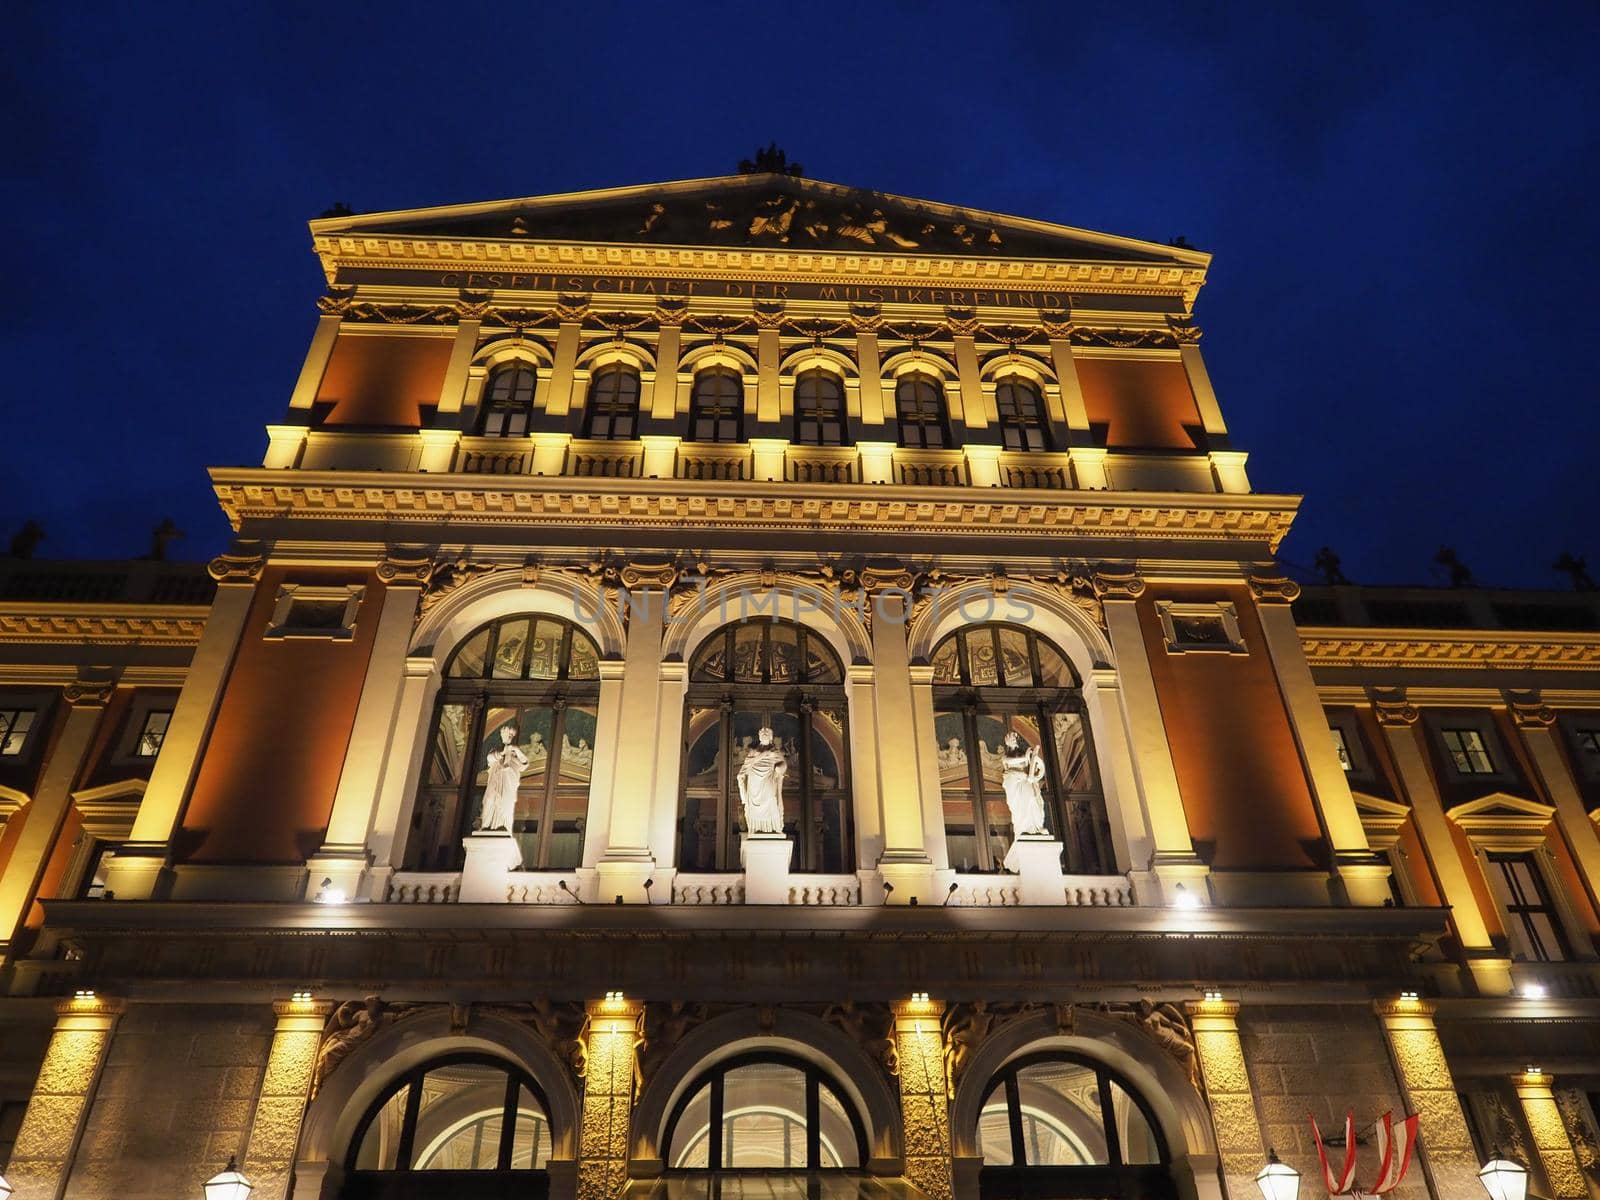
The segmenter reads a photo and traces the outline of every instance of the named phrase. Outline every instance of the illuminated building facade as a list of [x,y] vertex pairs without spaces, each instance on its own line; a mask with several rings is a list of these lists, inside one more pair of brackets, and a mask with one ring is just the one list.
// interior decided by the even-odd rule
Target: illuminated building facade
[[238,541],[203,572],[162,563],[0,566],[0,920],[5,927],[0,1146],[17,1197],[190,1197],[233,1156],[261,1198],[688,1195],[724,1191],[984,1197],[1250,1198],[1271,1149],[1320,1189],[1311,1127],[1417,1112],[1420,1156],[1396,1197],[1467,1198],[1496,1145],[1549,1197],[1596,1196],[1600,1089],[1600,606],[1591,595],[1297,587],[1273,563],[1299,498],[1253,492],[1207,373],[1192,312],[1210,260],[1200,252],[774,175],[757,175],[312,222],[328,286],[306,360],[260,466],[211,472]]

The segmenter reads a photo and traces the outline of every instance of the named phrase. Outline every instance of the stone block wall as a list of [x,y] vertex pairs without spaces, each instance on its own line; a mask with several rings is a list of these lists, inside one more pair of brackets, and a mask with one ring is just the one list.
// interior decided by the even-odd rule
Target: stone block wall
[[[1378,1159],[1370,1128],[1383,1112],[1393,1110],[1397,1121],[1406,1114],[1380,1025],[1370,1006],[1255,1007],[1242,1005],[1238,1023],[1265,1141],[1302,1174],[1302,1194],[1321,1194],[1320,1168],[1308,1117],[1314,1115],[1324,1135],[1341,1135],[1346,1112],[1354,1109],[1358,1136],[1370,1139],[1358,1148],[1358,1182],[1369,1187],[1374,1181]],[[1428,1200],[1429,1193],[1421,1167],[1415,1161],[1404,1185],[1389,1195],[1395,1200]],[[1342,1163],[1342,1151],[1330,1150],[1330,1160]]]
[[114,1034],[69,1179],[68,1194],[77,1200],[161,1200],[200,1195],[203,1181],[222,1169],[231,1154],[243,1155],[245,1136],[260,1086],[274,1028],[273,1012],[267,1005],[130,1005]]

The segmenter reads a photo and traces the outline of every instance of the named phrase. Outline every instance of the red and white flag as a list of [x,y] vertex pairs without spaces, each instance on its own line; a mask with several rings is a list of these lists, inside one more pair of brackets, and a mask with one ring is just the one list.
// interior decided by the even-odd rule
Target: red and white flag
[[1314,1114],[1308,1114],[1312,1125],[1327,1192],[1331,1196],[1348,1194],[1353,1186],[1355,1178],[1357,1145],[1355,1136],[1353,1112],[1349,1112],[1346,1119],[1344,1140],[1345,1160],[1337,1176],[1330,1166]]
[[1414,1114],[1402,1120],[1398,1132],[1392,1128],[1392,1113],[1385,1113],[1377,1126],[1377,1135],[1380,1163],[1377,1181],[1371,1190],[1372,1195],[1382,1195],[1392,1190],[1402,1182],[1407,1172],[1415,1144],[1419,1117]]

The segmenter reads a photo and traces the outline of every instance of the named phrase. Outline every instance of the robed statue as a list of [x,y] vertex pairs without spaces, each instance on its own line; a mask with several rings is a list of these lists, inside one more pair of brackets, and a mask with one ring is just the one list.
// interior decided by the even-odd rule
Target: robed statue
[[1014,729],[1005,735],[1001,754],[1002,783],[1015,837],[1046,834],[1045,811],[1042,784],[1046,771],[1045,763],[1035,748],[1027,743]]
[[782,788],[787,769],[787,761],[781,748],[777,745],[772,728],[764,727],[759,730],[756,744],[745,753],[737,774],[738,785],[748,834],[783,834]]
[[510,831],[515,811],[521,775],[529,766],[529,758],[514,742],[516,731],[511,725],[507,725],[500,728],[501,746],[490,751],[487,757],[487,783],[482,802],[479,832]]

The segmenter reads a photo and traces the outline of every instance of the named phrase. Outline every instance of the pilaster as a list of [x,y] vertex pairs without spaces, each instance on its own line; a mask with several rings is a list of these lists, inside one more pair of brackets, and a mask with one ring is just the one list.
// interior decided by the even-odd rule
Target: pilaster
[[379,566],[376,572],[385,585],[378,624],[323,844],[309,862],[309,885],[313,887],[325,876],[347,895],[358,895],[370,857],[367,839],[376,815],[385,763],[394,748],[404,743],[397,720],[402,701],[407,652],[423,589],[432,573],[431,558],[389,556]]
[[624,672],[619,700],[619,741],[615,748],[616,762],[605,855],[596,863],[601,897],[608,901],[619,894],[628,903],[648,902],[649,894],[644,885],[653,872],[654,860],[650,846],[650,821],[655,759],[650,750],[660,740],[663,715],[656,703],[668,593],[660,588],[638,587],[626,593],[628,617]]
[[442,384],[436,410],[438,414],[457,414],[465,405],[471,362],[476,350],[482,322],[476,319],[463,319],[458,323],[450,357]]
[[56,1007],[56,1023],[6,1169],[14,1189],[13,1200],[58,1200],[66,1195],[67,1177],[111,1039],[124,1007],[121,1001],[96,997],[91,993],[60,1002]]
[[544,408],[552,417],[565,417],[571,409],[574,386],[574,368],[581,339],[581,323],[573,321],[563,321],[559,325],[555,343],[552,367],[546,387]]
[[774,324],[760,329],[757,335],[757,355],[758,369],[756,385],[756,415],[759,422],[768,427],[782,420],[779,379],[780,332]]
[[626,1182],[630,1145],[629,1132],[634,1096],[636,1047],[641,1036],[642,1005],[616,996],[586,1005],[588,1019],[583,1036],[586,1050],[576,1200],[617,1200]]
[[388,877],[398,864],[397,857],[404,844],[402,831],[409,828],[416,785],[428,747],[422,724],[440,681],[437,662],[431,657],[404,658],[400,668],[399,695],[393,722],[398,738],[410,747],[408,755],[399,754],[399,745],[391,746],[383,757],[376,809],[366,842],[372,865],[369,874],[371,899],[383,900]]
[[1178,340],[1180,357],[1206,434],[1214,438],[1227,436],[1228,431],[1222,416],[1215,392],[1198,345],[1200,329],[1186,321],[1174,321],[1170,327]]
[[292,1179],[301,1125],[326,1021],[334,1006],[328,1002],[290,1000],[273,1003],[277,1022],[250,1129],[242,1170],[254,1185],[252,1200],[286,1200]]
[[956,334],[953,338],[953,346],[962,396],[963,420],[968,429],[985,428],[991,424],[990,414],[986,410],[986,399],[981,382],[974,337],[969,334]]
[[885,422],[884,392],[881,377],[881,362],[877,334],[870,331],[862,331],[857,334],[857,361],[860,378],[860,419],[863,426],[876,426],[881,428]]
[[948,1107],[949,1087],[945,1072],[943,1039],[940,1027],[944,1005],[921,997],[893,1004],[899,1092],[905,1152],[904,1177],[932,1200],[950,1200],[954,1196]]
[[296,467],[307,436],[308,426],[299,424],[270,424],[266,427],[269,443],[262,465],[270,469],[287,469]]
[[1335,882],[1352,905],[1380,907],[1390,900],[1387,866],[1371,852],[1344,770],[1339,762],[1323,707],[1315,686],[1289,604],[1300,594],[1300,586],[1287,578],[1254,576],[1248,580],[1269,653],[1332,856]]
[[[935,902],[932,860],[928,854],[921,792],[914,757],[911,763],[881,759],[878,782],[883,814],[884,852],[877,866],[890,891],[886,902],[902,904]],[[868,597],[873,606],[872,635],[874,675],[875,724],[879,730],[915,730],[915,724],[907,643],[906,596],[895,592],[876,592]]]
[[682,328],[677,324],[664,323],[659,327],[657,344],[656,371],[649,395],[641,397],[641,407],[654,421],[671,422],[676,419],[678,363]]
[[1539,778],[1556,809],[1556,823],[1579,868],[1578,872],[1591,903],[1600,912],[1600,834],[1589,815],[1575,779],[1557,741],[1555,713],[1535,697],[1508,696],[1507,701],[1513,719],[1520,731]]
[[336,312],[321,315],[290,399],[290,409],[311,409],[333,352],[343,318]]
[[1435,1006],[1427,1001],[1405,999],[1375,1003],[1407,1107],[1419,1116],[1419,1159],[1431,1182],[1434,1195],[1442,1200],[1482,1193],[1477,1173],[1480,1166],[1435,1025]]
[[65,688],[63,696],[69,707],[64,727],[53,745],[33,798],[26,810],[26,819],[4,871],[0,873],[0,952],[9,957],[9,945],[26,918],[71,807],[71,791],[80,774],[114,686],[109,677],[80,678]]
[[1591,1195],[1553,1090],[1554,1077],[1534,1067],[1511,1078],[1537,1154],[1554,1200],[1584,1200]]
[[1459,853],[1435,783],[1417,739],[1418,710],[1401,699],[1375,700],[1375,710],[1412,809],[1412,818],[1446,904],[1451,907],[1451,918],[1478,990],[1486,995],[1507,995],[1512,992],[1511,962],[1495,949],[1468,874],[1468,870]]
[[240,547],[211,561],[209,572],[218,583],[217,592],[136,817],[129,841],[119,848],[107,864],[107,889],[121,899],[150,899],[156,891],[165,868],[169,844],[192,782],[241,638],[265,560],[258,543]]
[[1060,331],[1051,333],[1049,344],[1053,364],[1059,384],[1064,417],[1068,428],[1076,437],[1089,434],[1090,427],[1080,381],[1076,368],[1069,332]]
[[1189,1001],[1185,1006],[1194,1032],[1195,1045],[1212,1119],[1228,1196],[1236,1200],[1249,1200],[1257,1194],[1254,1178],[1266,1160],[1268,1147],[1263,1145],[1254,1096],[1237,1023],[1239,1004],[1218,1000]]

